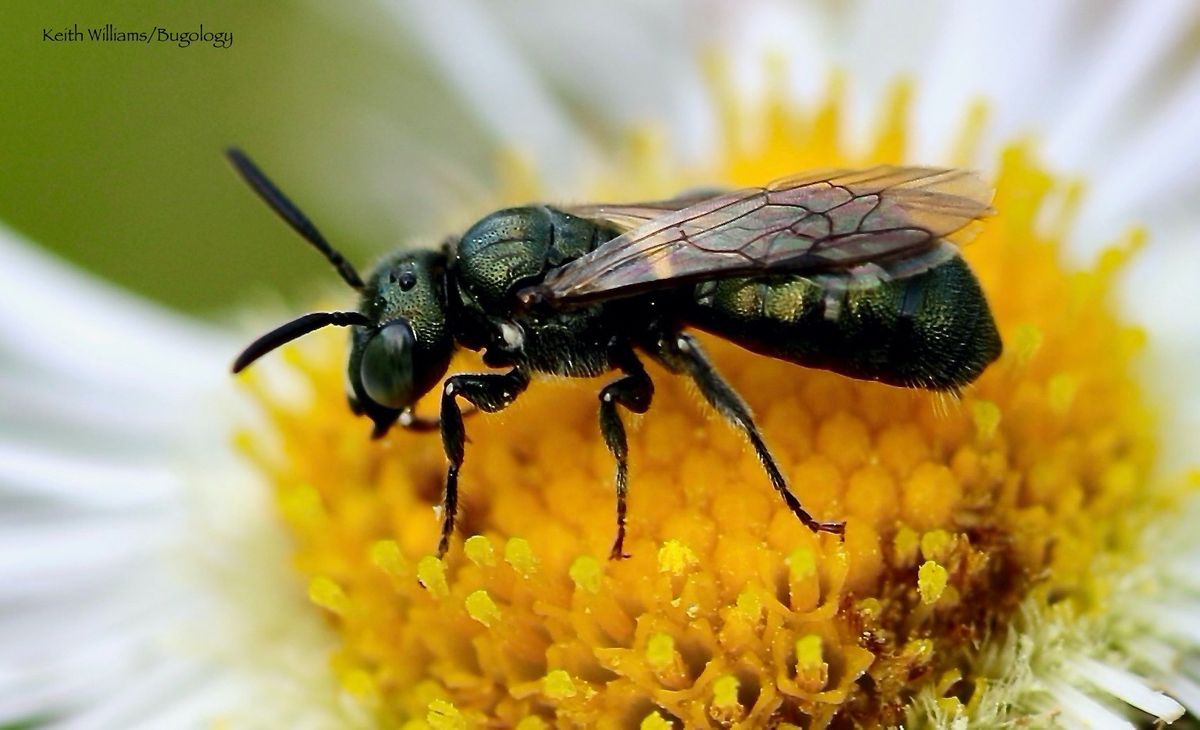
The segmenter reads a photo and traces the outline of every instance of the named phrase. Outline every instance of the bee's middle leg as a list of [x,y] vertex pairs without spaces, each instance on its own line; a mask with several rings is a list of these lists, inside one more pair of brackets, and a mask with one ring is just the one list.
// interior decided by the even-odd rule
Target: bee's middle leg
[[651,405],[654,387],[643,366],[631,350],[627,350],[619,357],[618,364],[624,376],[606,385],[599,393],[600,408],[599,413],[600,429],[606,445],[616,462],[617,524],[617,533],[610,552],[610,560],[631,557],[622,550],[626,529],[628,481],[628,447],[625,429],[617,409],[618,404],[633,413],[644,414]]
[[457,511],[457,496],[458,474],[465,457],[466,432],[463,422],[463,413],[456,400],[461,397],[481,411],[490,413],[499,411],[511,404],[528,386],[531,378],[522,370],[516,368],[503,374],[460,374],[448,378],[443,385],[440,414],[440,429],[445,453],[449,462],[443,496],[443,521],[437,556],[442,557],[447,551],[454,528]]

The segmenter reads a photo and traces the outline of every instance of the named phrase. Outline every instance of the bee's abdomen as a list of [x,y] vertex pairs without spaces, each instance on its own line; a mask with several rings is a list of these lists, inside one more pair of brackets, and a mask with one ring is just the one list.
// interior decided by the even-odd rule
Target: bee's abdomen
[[813,279],[791,275],[709,281],[697,285],[688,323],[730,340],[754,352],[855,377],[901,386],[951,390],[971,382],[1001,353],[1001,341],[988,305],[975,277],[962,259],[955,257],[925,272],[902,280],[877,282],[868,286],[853,286],[838,295],[827,295],[826,288]]

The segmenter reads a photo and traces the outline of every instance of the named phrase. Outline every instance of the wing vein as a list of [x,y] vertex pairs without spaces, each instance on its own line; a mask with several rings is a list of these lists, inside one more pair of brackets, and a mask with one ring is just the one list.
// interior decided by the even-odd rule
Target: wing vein
[[796,174],[759,187],[702,197],[694,195],[670,201],[582,206],[577,212],[626,230],[593,251],[549,273],[538,288],[544,300],[565,303],[612,298],[676,286],[683,282],[767,272],[788,272],[800,275],[842,271],[872,262],[888,263],[899,276],[913,276],[944,260],[944,255],[921,255],[938,247],[940,241],[990,213],[991,188],[977,173],[956,169],[883,165],[859,170],[839,169]]

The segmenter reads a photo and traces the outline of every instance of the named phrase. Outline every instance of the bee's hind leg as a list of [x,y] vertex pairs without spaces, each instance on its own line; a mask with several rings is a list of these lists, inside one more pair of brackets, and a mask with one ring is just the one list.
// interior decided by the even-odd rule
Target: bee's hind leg
[[754,421],[749,407],[732,387],[717,371],[694,338],[685,333],[667,333],[658,344],[654,356],[674,372],[687,374],[695,383],[707,402],[723,417],[747,436],[772,484],[792,512],[811,530],[843,534],[845,522],[820,522],[805,510],[800,501],[790,489],[775,459],[768,449]]
[[443,497],[443,521],[438,550],[438,558],[446,554],[454,528],[457,511],[457,496],[458,474],[465,457],[466,434],[463,422],[463,413],[456,400],[461,397],[480,410],[491,413],[499,411],[511,404],[528,386],[531,378],[522,370],[515,368],[507,373],[463,374],[452,376],[445,381],[441,400],[440,419],[440,429],[445,453],[449,462]]
[[623,551],[626,526],[628,479],[628,447],[625,429],[617,409],[618,404],[633,413],[643,414],[649,409],[654,391],[653,384],[636,355],[626,346],[615,360],[624,376],[607,384],[599,393],[600,408],[599,413],[600,429],[606,445],[616,462],[617,524],[617,533],[610,552],[610,559],[619,559],[631,557]]

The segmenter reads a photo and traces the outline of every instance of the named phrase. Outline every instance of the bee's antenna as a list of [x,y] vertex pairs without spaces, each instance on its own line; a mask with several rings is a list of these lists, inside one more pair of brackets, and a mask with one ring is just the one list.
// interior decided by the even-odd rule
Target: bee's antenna
[[363,281],[353,266],[342,254],[332,247],[307,217],[285,196],[249,158],[246,154],[236,147],[230,147],[225,153],[238,172],[259,196],[298,233],[324,255],[348,284],[355,289],[361,291],[364,287]]
[[280,326],[255,340],[237,357],[232,367],[232,372],[236,374],[246,368],[260,357],[287,343],[313,331],[330,325],[343,326],[370,325],[370,319],[360,312],[320,312],[307,314]]

